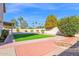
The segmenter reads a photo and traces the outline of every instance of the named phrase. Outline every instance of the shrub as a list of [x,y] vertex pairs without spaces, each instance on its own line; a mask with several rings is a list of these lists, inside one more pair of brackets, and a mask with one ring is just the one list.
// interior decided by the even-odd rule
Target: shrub
[[25,32],[28,32],[26,29]]
[[19,27],[18,29],[17,27],[16,32],[20,32]]
[[37,33],[39,33],[39,30],[36,30]]
[[57,23],[57,20],[55,16],[50,15],[48,16],[47,16],[44,27],[45,27],[46,30],[49,30],[55,27],[56,27]]
[[65,36],[73,36],[77,33],[79,32],[79,17],[77,16],[69,16],[71,17],[66,17],[61,19],[61,20],[58,21],[58,27],[61,33]]
[[41,30],[42,33],[46,32],[44,31],[46,30]]
[[2,30],[1,37],[0,38],[0,42],[4,42],[4,41],[7,37],[9,33],[9,31],[7,30]]
[[33,32],[33,30],[30,30],[30,32]]

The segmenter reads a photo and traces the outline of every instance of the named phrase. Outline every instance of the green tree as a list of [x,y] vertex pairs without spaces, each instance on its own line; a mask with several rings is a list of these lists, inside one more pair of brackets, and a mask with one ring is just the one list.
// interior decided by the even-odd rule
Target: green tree
[[57,24],[58,24],[58,27],[61,32],[64,36],[74,36],[75,34],[79,32],[79,16],[68,16],[70,17],[65,17],[59,20]]
[[17,23],[16,19],[11,19],[11,22],[14,23],[14,28],[17,28],[18,26],[18,21]]
[[55,16],[51,15],[50,15],[48,16],[47,16],[44,27],[45,27],[46,31],[47,30],[51,29],[57,26],[57,20]]
[[32,28],[35,28],[35,25],[34,24],[36,23],[32,22]]
[[27,28],[28,27],[28,23],[24,20],[22,16],[21,15],[18,19],[20,24],[20,28],[23,29]]
[[44,28],[44,27],[43,23],[38,23],[37,29],[38,28]]

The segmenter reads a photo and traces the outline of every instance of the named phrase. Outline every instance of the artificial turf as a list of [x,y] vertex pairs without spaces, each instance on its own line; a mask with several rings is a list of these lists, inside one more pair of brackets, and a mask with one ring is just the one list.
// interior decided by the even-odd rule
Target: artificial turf
[[52,37],[50,35],[40,34],[14,34],[13,36],[16,42],[27,40],[31,40],[43,38]]

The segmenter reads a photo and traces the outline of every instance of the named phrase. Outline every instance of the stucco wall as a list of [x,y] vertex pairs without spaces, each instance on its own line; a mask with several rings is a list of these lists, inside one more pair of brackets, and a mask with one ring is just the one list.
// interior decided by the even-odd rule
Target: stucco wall
[[4,14],[3,9],[3,5],[4,4],[0,3],[0,28],[3,28],[3,12]]
[[[44,30],[46,29],[19,29],[19,32],[29,32],[38,33],[42,33],[42,30],[46,31]],[[17,29],[13,29],[13,32],[17,32]]]
[[60,30],[56,27],[52,28],[51,30],[47,31],[44,32],[47,34],[56,35],[59,31]]
[[[19,29],[19,32],[26,32],[26,31],[27,30],[27,32],[31,32],[32,32],[32,31],[33,30],[33,32],[34,33],[41,33],[53,35],[56,35],[59,31],[57,27],[53,28],[51,30],[47,31],[45,29],[23,29]],[[13,32],[17,32],[17,30],[15,29],[13,29]],[[44,30],[44,32],[41,31]]]

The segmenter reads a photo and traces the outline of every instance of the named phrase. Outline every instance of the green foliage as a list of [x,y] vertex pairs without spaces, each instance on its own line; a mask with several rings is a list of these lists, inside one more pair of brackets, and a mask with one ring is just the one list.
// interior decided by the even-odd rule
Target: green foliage
[[30,32],[34,32],[34,30],[30,30]]
[[18,26],[18,21],[17,23],[16,19],[12,19],[11,22],[14,23],[14,28],[17,28]]
[[40,28],[44,28],[44,24],[42,23],[38,23],[38,24],[37,28],[40,29]]
[[61,32],[64,36],[73,36],[77,33],[79,32],[79,16],[69,16],[71,17],[66,17],[61,19],[61,20],[58,21],[58,27]]
[[0,38],[0,42],[4,42],[4,41],[7,37],[9,33],[9,31],[7,30],[2,30]]
[[24,20],[22,16],[21,15],[18,19],[20,23],[20,28],[22,29],[26,29],[28,27],[28,23]]
[[18,29],[17,27],[16,32],[20,32],[19,27]]
[[47,16],[45,24],[45,29],[47,29],[48,30],[53,28],[56,27],[57,23],[57,20],[55,16],[50,15],[48,16]]
[[28,32],[26,29],[25,32]]
[[39,33],[39,30],[36,30],[37,33]]
[[33,27],[28,27],[28,29],[33,29]]
[[44,31],[46,30],[41,30],[42,33],[46,32]]
[[35,24],[34,26],[35,22],[32,22],[32,28],[35,28]]

